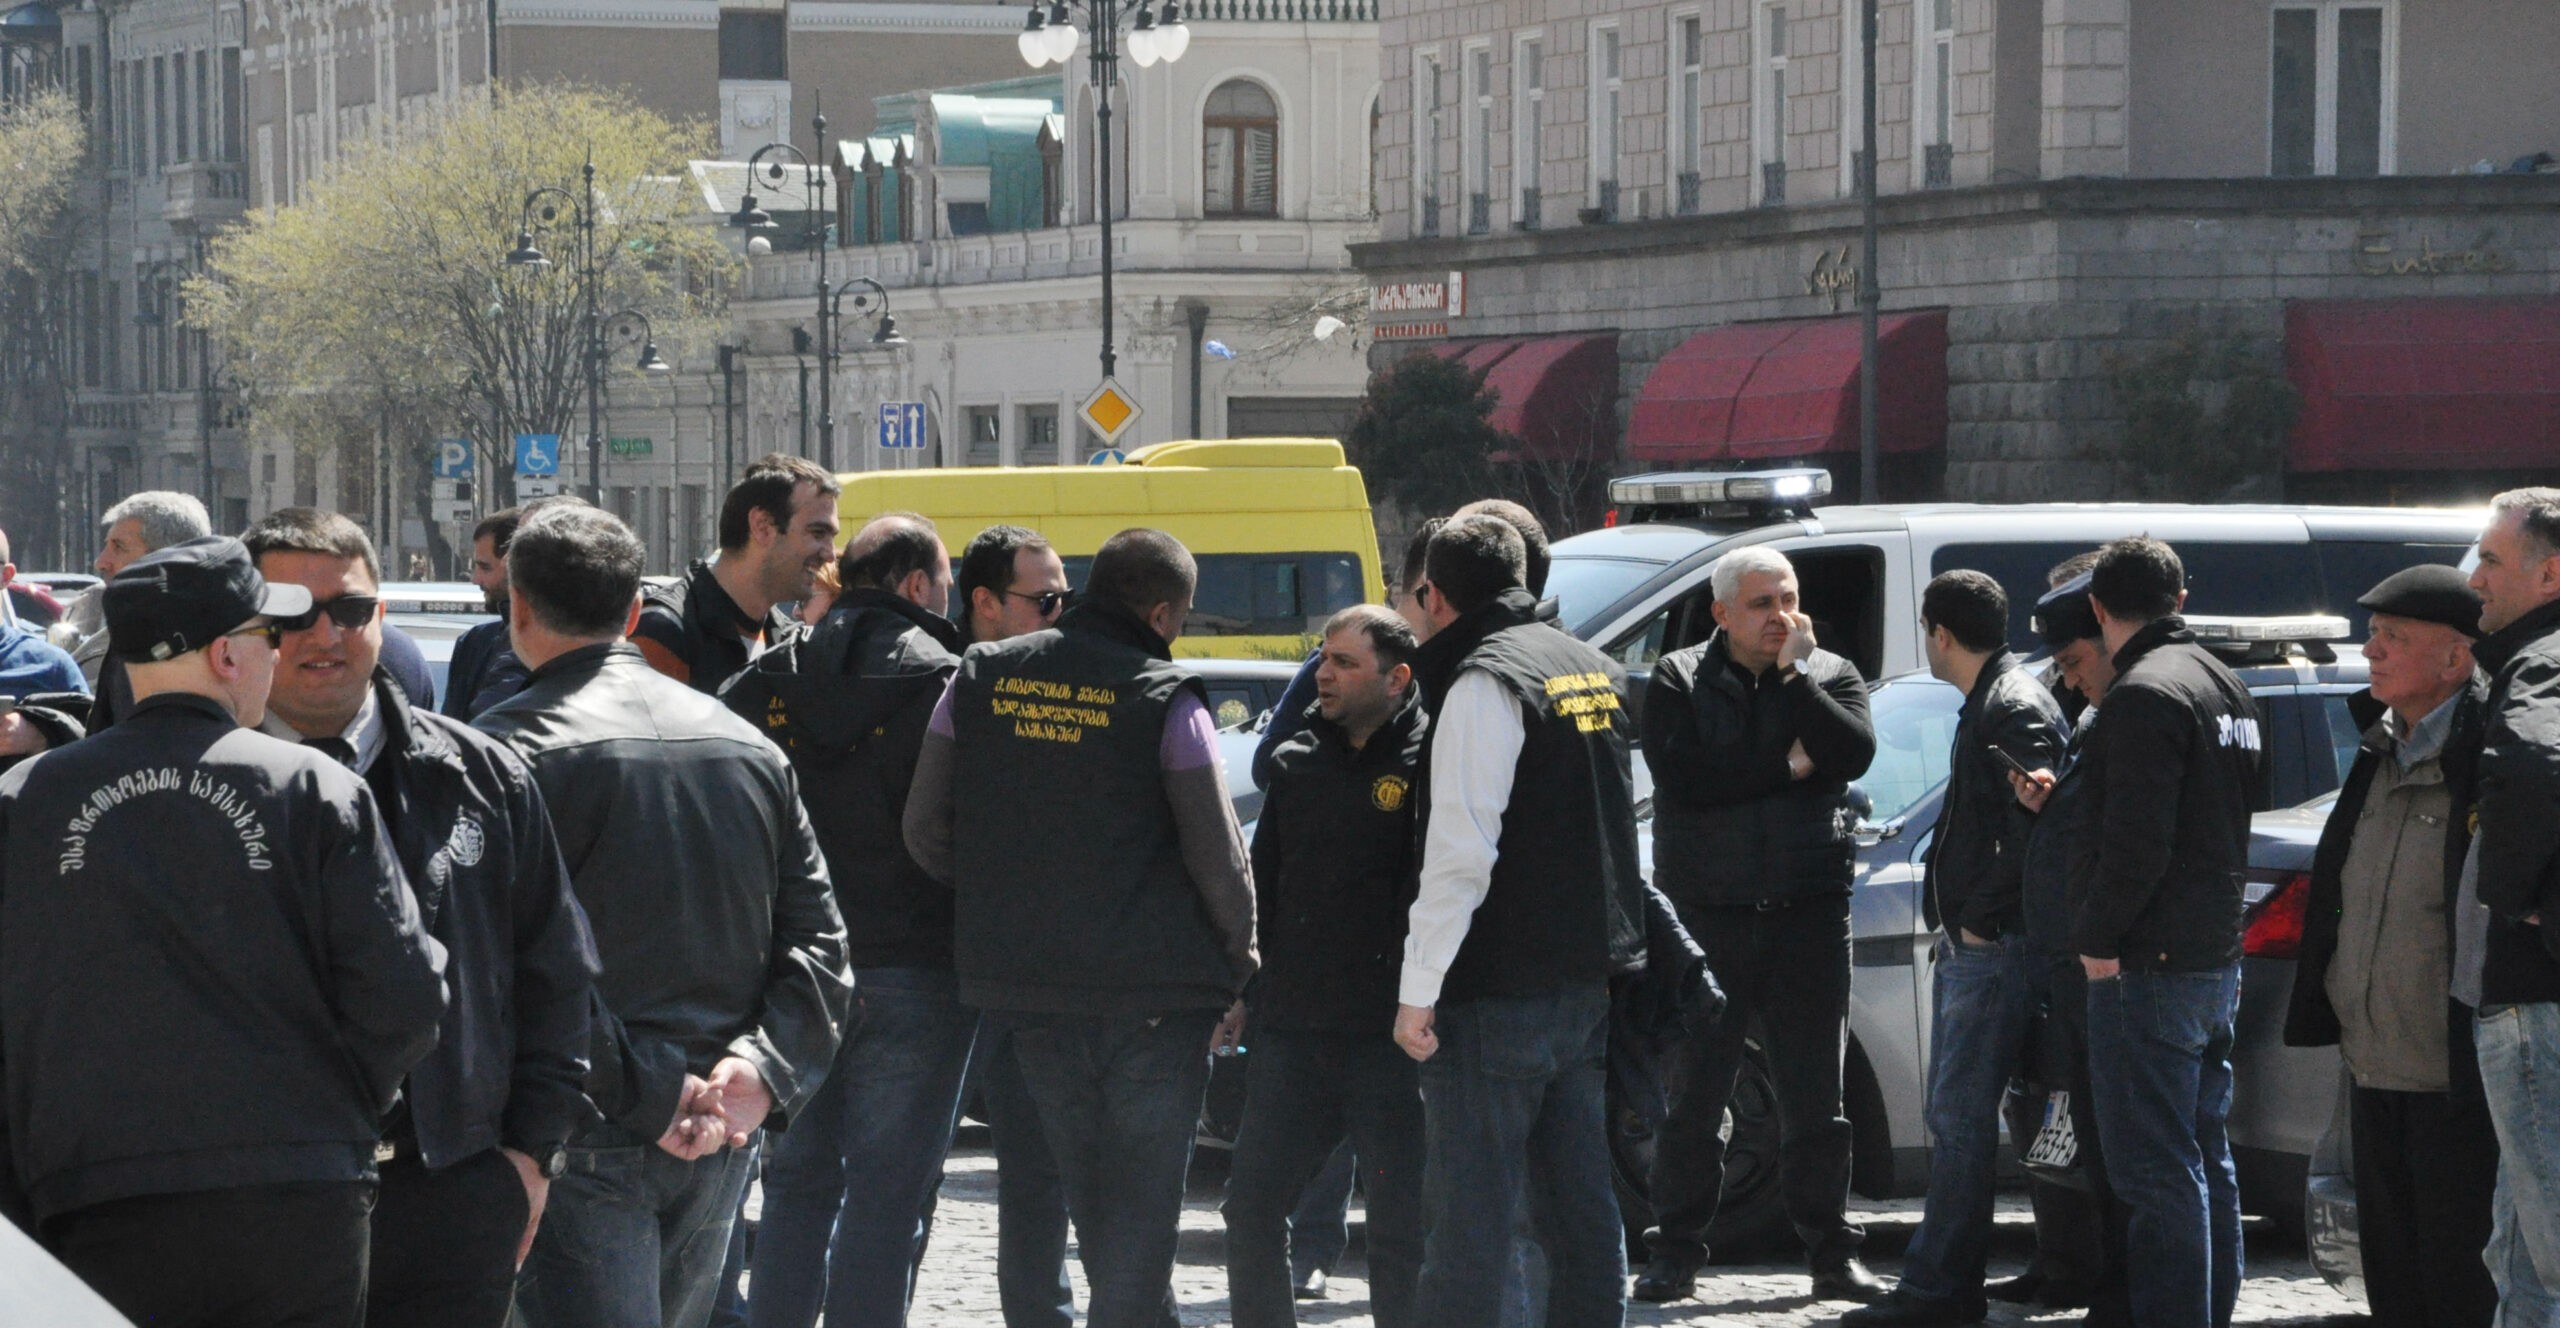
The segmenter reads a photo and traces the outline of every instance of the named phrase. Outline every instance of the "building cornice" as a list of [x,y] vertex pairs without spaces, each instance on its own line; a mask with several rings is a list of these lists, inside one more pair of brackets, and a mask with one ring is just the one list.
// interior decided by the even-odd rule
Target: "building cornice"
[[880,3],[832,3],[827,0],[802,0],[789,6],[789,27],[792,32],[887,32],[925,34],[1013,33],[1022,27],[1021,10],[1005,5],[963,5],[902,0],[884,0]]
[[719,7],[717,0],[498,0],[496,10],[499,26],[595,27],[717,30]]

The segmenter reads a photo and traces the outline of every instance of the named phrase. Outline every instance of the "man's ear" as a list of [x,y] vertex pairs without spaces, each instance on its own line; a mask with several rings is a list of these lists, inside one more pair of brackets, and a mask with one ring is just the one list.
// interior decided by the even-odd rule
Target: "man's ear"
[[1392,697],[1402,696],[1411,684],[1414,671],[1409,664],[1397,663],[1386,676],[1388,694]]
[[640,618],[643,604],[643,597],[636,592],[628,609],[622,629],[622,635],[628,637],[633,633]]

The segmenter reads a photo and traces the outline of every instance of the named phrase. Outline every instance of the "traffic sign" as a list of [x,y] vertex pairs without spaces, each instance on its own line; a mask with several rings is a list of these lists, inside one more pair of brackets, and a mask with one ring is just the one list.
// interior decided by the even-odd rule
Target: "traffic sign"
[[515,436],[516,474],[520,477],[557,477],[560,465],[560,435],[553,433],[520,433]]
[[637,456],[652,455],[654,451],[653,437],[643,436],[634,437],[618,436],[608,438],[608,452],[615,456]]
[[1142,410],[1135,398],[1119,386],[1114,378],[1106,377],[1097,389],[1080,406],[1079,413],[1084,420],[1105,443],[1115,443],[1142,415]]
[[1126,462],[1126,452],[1116,448],[1107,448],[1093,453],[1088,459],[1087,464],[1096,466],[1117,465]]
[[560,492],[560,482],[556,474],[547,476],[518,476],[515,493],[520,501],[540,497],[554,496]]
[[893,402],[880,403],[878,423],[878,446],[886,450],[922,449],[927,446],[925,405],[921,402]]
[[472,515],[472,504],[467,500],[438,500],[434,503],[438,521],[446,523],[458,523],[470,521]]
[[430,460],[432,477],[438,479],[457,479],[473,474],[474,450],[468,440],[454,438],[438,439]]

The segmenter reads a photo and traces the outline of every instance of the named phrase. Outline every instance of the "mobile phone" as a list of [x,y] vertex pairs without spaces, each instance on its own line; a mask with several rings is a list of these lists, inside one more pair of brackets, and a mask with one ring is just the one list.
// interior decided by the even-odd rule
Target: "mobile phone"
[[1986,743],[1985,747],[2006,769],[2022,778],[2033,779],[2031,771],[1996,743]]

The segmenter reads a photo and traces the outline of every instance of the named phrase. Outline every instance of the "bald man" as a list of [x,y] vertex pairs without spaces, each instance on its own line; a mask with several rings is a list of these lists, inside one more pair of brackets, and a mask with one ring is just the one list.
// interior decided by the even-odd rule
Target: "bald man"
[[749,1308],[751,1324],[810,1326],[823,1308],[829,1325],[902,1326],[932,1196],[951,1137],[978,1025],[976,1012],[960,1004],[953,969],[953,895],[916,864],[904,845],[900,822],[925,728],[966,642],[944,615],[952,584],[951,561],[931,521],[898,512],[876,518],[854,534],[837,566],[841,595],[810,636],[764,655],[724,693],[736,711],[763,728],[791,755],[847,921],[860,1011],[818,1096],[780,1139],[768,1167]]

